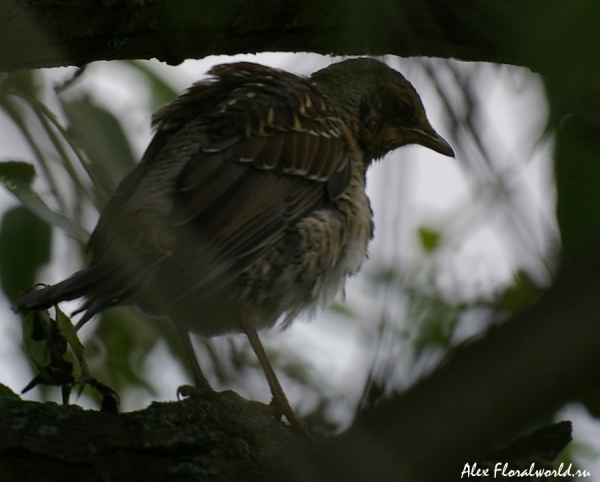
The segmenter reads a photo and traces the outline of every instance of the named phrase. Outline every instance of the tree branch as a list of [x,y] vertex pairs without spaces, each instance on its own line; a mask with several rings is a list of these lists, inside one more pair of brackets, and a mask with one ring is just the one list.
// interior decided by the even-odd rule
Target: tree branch
[[229,481],[258,480],[274,466],[283,449],[307,443],[286,425],[275,420],[267,411],[267,406],[246,400],[232,392],[222,392],[170,403],[155,403],[143,411],[121,414],[87,411],[75,406],[62,406],[52,403],[23,402],[18,400],[0,399],[0,469],[2,480],[61,482],[67,480],[89,481],[108,480],[114,481],[159,480],[164,482],[186,480],[202,480]]
[[[394,54],[402,56],[428,56],[511,63],[521,62],[512,45],[525,27],[509,0],[466,0],[458,3],[453,0],[374,1],[348,0],[267,0],[214,2],[206,0],[127,0],[81,1],[49,0],[42,2],[31,0],[4,0],[0,5],[0,70],[6,71],[29,68],[81,65],[97,60],[140,59],[156,58],[171,64],[177,64],[188,58],[200,58],[210,55],[243,53],[263,51],[308,51],[326,54]],[[527,5],[544,5],[544,0],[528,0]]]
[[[600,177],[596,172],[599,158],[597,117],[593,108],[600,62],[597,49],[589,47],[598,37],[596,0],[568,3],[549,0],[463,0],[431,0],[362,2],[334,0],[242,1],[216,2],[184,0],[127,1],[5,0],[0,5],[0,70],[79,64],[100,60],[155,57],[171,63],[212,54],[264,51],[307,51],[342,54],[382,54],[439,56],[512,63],[539,69],[544,75],[556,124],[580,102],[592,112],[577,131],[590,136],[565,144],[558,132],[558,160],[559,216],[567,255],[555,285],[532,307],[456,354],[446,365],[406,392],[376,408],[372,415],[361,417],[348,432],[314,449],[299,450],[295,436],[269,417],[256,419],[241,417],[251,402],[237,403],[235,396],[218,397],[216,403],[229,404],[229,414],[196,400],[164,405],[174,413],[163,415],[157,404],[148,410],[149,420],[136,413],[119,416],[39,404],[29,415],[16,406],[0,405],[0,470],[3,475],[31,469],[34,455],[49,478],[55,465],[65,468],[59,480],[71,479],[70,474],[86,481],[84,472],[108,473],[117,456],[139,470],[126,481],[144,477],[146,468],[170,460],[181,470],[199,470],[197,479],[214,470],[216,480],[226,480],[229,472],[241,480],[259,475],[251,454],[255,454],[271,466],[284,452],[288,454],[280,480],[343,481],[444,480],[458,478],[457,465],[476,458],[490,446],[505,440],[526,422],[537,419],[596,385],[600,372],[598,345],[600,338],[600,262],[597,257],[600,222],[597,212]],[[189,436],[199,427],[207,427],[199,445],[191,444]],[[236,445],[221,444],[221,434],[233,434]],[[43,441],[62,455],[39,448]],[[569,152],[569,164],[560,158],[563,151]],[[174,472],[162,467],[165,481]],[[591,166],[592,173],[574,168]],[[63,423],[68,432],[55,432]],[[120,429],[114,424],[117,419],[125,422]],[[265,436],[252,434],[265,428]]]
[[483,338],[457,351],[450,361],[407,391],[377,406],[372,413],[361,415],[347,432],[315,450],[310,450],[300,457],[296,453],[288,458],[285,477],[273,480],[347,482],[386,482],[392,480],[414,481],[458,479],[465,463],[480,460],[495,446],[506,443],[526,424],[537,420],[543,422],[565,403],[580,397],[597,384],[600,374],[600,353],[597,348],[600,337],[600,262],[590,259],[587,265],[563,270],[553,287],[534,305],[509,321],[493,329]]

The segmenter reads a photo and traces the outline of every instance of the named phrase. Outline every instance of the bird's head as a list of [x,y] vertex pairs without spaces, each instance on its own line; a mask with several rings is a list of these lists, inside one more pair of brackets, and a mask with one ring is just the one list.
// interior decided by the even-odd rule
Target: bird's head
[[399,147],[411,144],[419,144],[447,156],[454,157],[453,149],[431,126],[427,118],[421,99],[411,83],[398,72],[380,61],[369,58],[356,58],[337,63],[314,73],[311,77],[335,105],[343,119],[352,130],[364,154],[367,164],[393,150]]

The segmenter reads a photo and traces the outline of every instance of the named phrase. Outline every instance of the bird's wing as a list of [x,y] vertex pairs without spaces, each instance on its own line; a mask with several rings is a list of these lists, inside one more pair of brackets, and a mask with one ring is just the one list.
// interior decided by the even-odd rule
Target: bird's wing
[[[346,126],[338,117],[329,100],[309,81],[287,73],[254,64],[243,63],[218,66],[210,72],[220,80],[211,85],[202,84],[197,92],[191,91],[174,105],[157,120],[159,135],[163,129],[179,128],[180,133],[195,122],[207,139],[182,169],[176,183],[173,225],[178,233],[176,260],[185,265],[185,272],[189,273],[188,292],[207,291],[233,279],[255,260],[267,253],[281,240],[288,229],[311,213],[338,198],[348,187],[350,179],[350,157],[356,148]],[[192,119],[184,120],[193,110],[193,96],[205,110]],[[189,129],[187,135],[194,136],[194,129]]]
[[[92,285],[83,308],[87,318],[108,306],[136,302],[143,285],[157,279],[175,279],[187,290],[177,290],[182,296],[208,293],[232,280],[255,260],[275,247],[289,228],[311,213],[335,200],[347,189],[350,179],[350,159],[358,147],[330,101],[310,81],[285,72],[249,63],[219,65],[211,71],[213,78],[197,84],[180,97],[157,112],[153,120],[156,133],[141,162],[123,181],[105,207],[87,248],[93,253],[92,267],[103,280]],[[180,172],[165,194],[148,192],[155,188],[154,181],[164,174],[170,179],[173,169]],[[168,198],[172,206],[167,225],[162,216],[147,212],[162,209]]]

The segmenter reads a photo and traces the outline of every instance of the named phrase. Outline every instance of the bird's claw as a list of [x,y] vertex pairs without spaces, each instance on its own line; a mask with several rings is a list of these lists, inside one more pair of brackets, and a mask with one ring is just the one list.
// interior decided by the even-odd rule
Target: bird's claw
[[268,412],[275,418],[280,421],[283,415],[292,427],[298,432],[309,440],[313,440],[314,437],[307,424],[297,416],[292,408],[286,400],[281,401],[274,397],[268,407]]
[[177,392],[177,396],[178,400],[185,398],[197,398],[201,397],[207,393],[212,391],[212,389],[201,388],[191,385],[185,385],[178,387]]

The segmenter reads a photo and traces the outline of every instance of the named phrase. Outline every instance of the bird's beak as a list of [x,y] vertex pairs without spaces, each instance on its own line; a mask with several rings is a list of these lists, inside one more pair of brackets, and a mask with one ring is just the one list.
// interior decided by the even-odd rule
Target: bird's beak
[[431,127],[427,125],[427,128],[414,128],[410,129],[413,135],[412,141],[423,146],[431,149],[443,155],[455,158],[455,154],[449,143],[443,138]]

